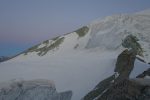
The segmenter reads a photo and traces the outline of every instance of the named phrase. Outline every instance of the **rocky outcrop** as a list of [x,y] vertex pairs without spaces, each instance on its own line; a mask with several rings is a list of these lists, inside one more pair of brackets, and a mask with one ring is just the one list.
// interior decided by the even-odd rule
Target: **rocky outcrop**
[[9,59],[9,57],[1,56],[0,58],[0,62],[1,62],[5,61]]
[[113,84],[112,85],[109,89],[106,89],[108,90],[104,92],[101,96],[96,99],[97,100],[149,100],[150,98],[150,94],[149,96],[150,92],[149,93],[150,89],[150,86],[145,86],[138,83],[134,81],[132,81],[128,79],[124,79],[124,80],[117,82]]
[[82,99],[85,100],[94,100],[94,98],[99,96],[101,94],[109,87],[110,87],[112,81],[113,82],[115,78],[115,75],[113,75],[111,76],[106,79],[102,81],[90,92]]
[[[51,40],[52,41],[47,40],[45,41],[41,44],[36,45],[30,48],[24,52],[23,51],[24,55],[28,55],[26,54],[33,52],[38,52],[36,53],[40,56],[43,56],[49,52],[47,51],[54,50],[58,49],[61,44],[64,40],[66,38],[62,37],[56,37]],[[43,45],[41,48],[40,45]]]
[[[150,80],[148,80],[142,79],[144,80],[138,79],[129,79],[129,76],[134,67],[134,63],[136,58],[136,55],[137,53],[133,51],[135,50],[125,50],[118,56],[116,64],[116,68],[114,69],[115,73],[115,74],[102,81],[90,92],[82,99],[85,100],[150,100]],[[146,75],[150,75],[149,74],[150,69],[148,69],[148,70],[144,72],[140,75],[139,74],[138,78],[142,78]]]
[[[31,81],[22,81],[14,82],[8,84],[8,83],[2,84],[0,86],[1,86],[0,91],[0,100],[71,100],[72,92],[70,91],[68,91],[60,93],[57,92],[55,86],[53,82],[46,80],[33,80]],[[9,85],[5,86],[5,84],[7,84]]]
[[126,37],[122,42],[122,46],[129,49],[133,49],[131,50],[134,51],[137,55],[142,56],[143,56],[143,50],[140,44],[138,43],[139,39],[135,36],[131,34],[127,36]]
[[150,78],[150,68],[148,69],[141,74],[136,77],[138,78],[145,78],[143,77],[149,76]]
[[118,73],[120,78],[128,78],[130,74],[134,67],[134,63],[136,58],[136,53],[133,51],[125,50],[118,56],[116,64],[116,67],[114,71]]

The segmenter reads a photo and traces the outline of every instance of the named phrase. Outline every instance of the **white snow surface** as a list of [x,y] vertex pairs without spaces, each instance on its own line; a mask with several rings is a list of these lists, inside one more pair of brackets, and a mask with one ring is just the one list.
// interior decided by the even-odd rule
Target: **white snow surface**
[[56,86],[57,91],[60,92],[64,91],[71,90],[73,91],[73,95],[72,100],[79,100],[87,93],[91,90],[102,80],[108,77],[113,74],[113,70],[115,65],[116,55],[118,55],[114,52],[101,52],[97,51],[93,52],[89,51],[81,51],[79,52],[74,52],[67,55],[65,54],[56,53],[52,55],[47,55],[39,58],[35,56],[23,56],[23,55],[16,58],[16,60],[12,60],[1,64],[0,67],[0,82],[6,81],[14,79],[22,79],[26,80],[39,79],[46,79],[53,80]]
[[107,17],[102,20],[93,21],[92,23],[88,25],[90,27],[91,31],[91,36],[90,40],[87,45],[87,48],[91,48],[100,47],[101,49],[108,50],[115,50],[123,47],[121,45],[122,41],[122,40],[126,39],[124,38],[127,36],[130,34],[131,34],[135,36],[140,40],[138,41],[142,48],[144,52],[143,51],[143,56],[145,57],[142,57],[145,62],[150,62],[150,15],[149,13],[147,14],[144,13],[143,16],[140,12],[139,14],[123,15],[125,14],[116,15]]
[[[58,92],[69,90],[73,90],[73,95],[72,100],[80,100],[86,94],[91,90],[102,80],[114,74],[114,70],[117,57],[124,49],[121,45],[122,41],[127,35],[132,34],[136,36],[139,40],[139,42],[144,50],[142,59],[146,61],[146,62],[150,62],[150,15],[148,10],[143,13],[139,13],[128,15],[116,15],[107,17],[101,20],[97,20],[88,25],[89,29],[88,33],[84,37],[80,37],[74,32],[60,37],[64,37],[64,41],[55,49],[49,51],[46,55],[42,56],[38,56],[36,52],[31,52],[26,55],[22,54],[8,61],[4,62],[0,64],[0,82],[3,82],[16,79],[30,80],[35,79],[44,79],[53,80],[55,84],[56,88]],[[142,71],[149,67],[148,65],[140,62],[136,61],[135,65],[137,65],[132,72],[131,77],[135,77],[138,74],[142,73]],[[42,48],[45,44],[41,44],[38,48]]]
[[[86,94],[96,86],[99,82],[108,77],[114,73],[115,64],[118,53],[119,52],[102,52],[98,50],[90,51],[92,50],[88,50],[86,51],[82,51],[78,52],[74,51],[73,53],[68,53],[68,55],[61,54],[58,52],[57,54],[47,55],[39,58],[38,56],[23,56],[23,55],[16,58],[16,60],[12,60],[1,64],[0,67],[0,82],[5,82],[10,80],[19,79],[25,80],[44,79],[53,80],[55,85],[58,92],[62,92],[64,91],[71,90],[73,91],[73,95],[72,100],[79,100]],[[141,70],[133,71],[137,73],[132,76],[133,77],[141,73]],[[146,69],[140,68],[144,71]]]

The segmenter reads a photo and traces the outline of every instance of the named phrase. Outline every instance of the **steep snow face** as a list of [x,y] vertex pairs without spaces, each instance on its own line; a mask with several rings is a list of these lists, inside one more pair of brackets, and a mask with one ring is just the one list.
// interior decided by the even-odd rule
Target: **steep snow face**
[[[107,17],[101,20],[97,20],[86,26],[85,26],[78,30],[55,38],[50,40],[44,41],[44,42],[29,49],[20,55],[6,62],[0,63],[0,82],[6,81],[14,79],[23,79],[27,80],[34,79],[48,79],[54,81],[58,92],[69,90],[72,90],[73,92],[72,100],[79,100],[86,94],[91,90],[102,80],[114,74],[114,70],[117,57],[125,48],[131,49],[132,48],[141,48],[138,56],[143,60],[150,62],[150,20],[150,14],[145,14],[140,13],[139,15],[138,13],[131,15],[118,15]],[[127,37],[131,35],[137,38],[135,41]],[[134,77],[137,71],[135,68],[131,77]],[[126,44],[130,44],[130,46],[126,46]],[[132,42],[128,42],[129,39]],[[137,61],[136,64],[140,64]],[[138,73],[141,73],[138,69]],[[145,68],[142,70],[146,70]]]
[[111,51],[114,50],[121,48],[122,48],[122,41],[128,36],[132,34],[134,36],[138,39],[138,42],[143,50],[143,56],[142,54],[143,59],[147,62],[150,62],[150,25],[150,14],[145,14],[145,12],[142,16],[142,13],[138,13],[140,14],[126,15],[117,15],[106,17],[105,19],[92,22],[89,26],[91,30],[91,38],[87,45],[87,48],[92,48],[99,47],[100,49],[109,50]]
[[[150,15],[149,10],[147,10],[142,12],[133,14],[131,15],[123,15],[123,14],[111,16],[105,18],[101,20],[97,20],[92,22],[92,23],[77,30],[71,33],[49,40],[45,41],[41,44],[35,46],[29,49],[25,52],[25,55],[32,54],[36,54],[40,56],[44,56],[48,53],[63,52],[71,52],[75,50],[83,49],[98,48],[101,50],[114,51],[118,49],[123,49],[127,48],[129,49],[132,47],[125,47],[122,45],[122,41],[124,41],[127,37],[131,35],[137,38],[137,42],[136,45],[138,44],[140,48],[139,58],[140,58],[149,64],[150,60]],[[132,43],[133,47],[135,43]],[[136,47],[138,50],[139,48]]]
[[86,26],[82,27],[82,28],[71,33],[67,34],[63,36],[58,37],[51,40],[44,41],[42,44],[35,46],[29,49],[25,54],[29,54],[32,53],[39,54],[37,55],[42,56],[48,53],[54,53],[54,51],[60,51],[60,52],[64,51],[66,52],[81,49],[99,48],[100,50],[104,50],[113,51],[119,49],[123,49],[128,47],[126,47],[122,46],[122,41],[127,37],[130,35],[131,35],[137,38],[138,39],[138,43],[140,46],[141,51],[139,56],[140,56],[141,59],[148,63],[150,62],[150,15],[150,10],[146,10],[141,12],[130,15],[123,15],[123,14],[111,16],[105,18],[101,20],[97,20]]

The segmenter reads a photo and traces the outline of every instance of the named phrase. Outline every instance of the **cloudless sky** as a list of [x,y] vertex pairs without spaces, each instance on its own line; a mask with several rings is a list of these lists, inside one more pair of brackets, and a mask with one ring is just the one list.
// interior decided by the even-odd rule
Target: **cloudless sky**
[[14,55],[25,50],[30,47],[43,41],[54,37],[65,33],[71,32],[79,28],[84,25],[85,25],[98,18],[102,18],[106,16],[115,14],[124,13],[131,13],[147,9],[150,9],[150,0],[0,0],[0,56],[7,56]]

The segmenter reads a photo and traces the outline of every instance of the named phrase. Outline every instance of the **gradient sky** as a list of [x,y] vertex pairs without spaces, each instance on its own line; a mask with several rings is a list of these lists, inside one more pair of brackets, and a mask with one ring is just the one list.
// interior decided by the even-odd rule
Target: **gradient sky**
[[0,56],[7,56],[16,54],[44,40],[49,39],[58,35],[59,35],[73,31],[82,26],[87,24],[92,21],[98,18],[102,18],[109,15],[123,13],[131,13],[139,11],[146,9],[150,9],[150,0],[0,0]]

